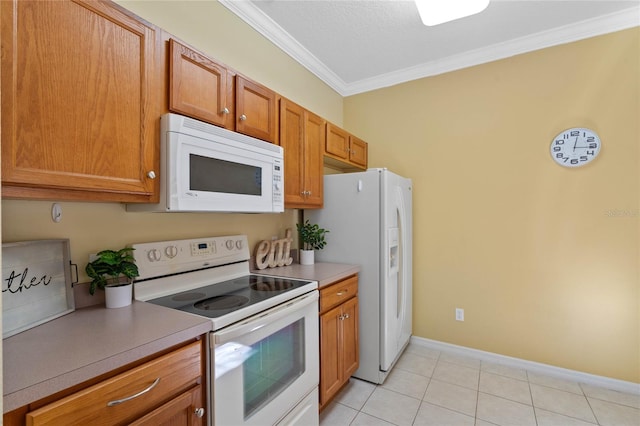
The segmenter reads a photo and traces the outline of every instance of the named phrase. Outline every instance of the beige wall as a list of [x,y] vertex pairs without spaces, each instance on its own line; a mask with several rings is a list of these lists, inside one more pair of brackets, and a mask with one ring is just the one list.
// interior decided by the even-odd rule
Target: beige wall
[[[640,29],[634,29],[564,45],[351,97],[345,99],[345,127],[370,142],[370,166],[384,166],[414,179],[414,333],[418,336],[619,379],[640,382],[639,251]],[[582,168],[568,169],[555,164],[548,153],[551,139],[568,127],[588,127],[599,133],[603,147],[596,161]],[[454,321],[454,308],[465,308],[465,322]]]
[[[260,240],[283,235],[286,228],[295,228],[296,210],[287,210],[284,214],[144,213],[129,213],[121,203],[81,203],[63,202],[63,220],[59,223],[52,222],[50,212],[52,202],[2,200],[2,241],[7,242],[33,239],[70,238],[72,261],[79,265],[81,282],[88,280],[84,271],[89,254],[105,248],[118,248],[130,243],[240,233],[248,233],[251,248]],[[338,124],[342,123],[342,98],[335,92],[215,1],[118,1],[122,6],[175,35],[195,47],[322,116]]]

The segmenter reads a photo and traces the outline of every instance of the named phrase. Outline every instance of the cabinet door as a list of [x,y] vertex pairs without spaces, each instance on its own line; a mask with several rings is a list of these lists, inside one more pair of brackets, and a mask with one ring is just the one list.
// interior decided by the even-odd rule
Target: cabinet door
[[169,107],[171,111],[233,130],[234,125],[233,88],[233,74],[223,66],[194,50],[172,39],[169,43],[170,49],[170,70]]
[[305,175],[304,171],[305,165],[305,161],[303,141],[304,133],[304,109],[298,105],[283,99],[280,102],[280,144],[284,151],[285,179],[284,185],[285,197],[285,208],[295,208],[299,206],[303,206],[305,202]]
[[343,367],[342,372],[344,382],[359,368],[359,351],[358,328],[358,298],[354,297],[342,305],[342,313],[343,317],[342,324],[342,343]]
[[277,101],[275,92],[261,85],[241,76],[236,76],[236,131],[251,136],[273,143],[277,143]]
[[139,419],[131,423],[130,426],[200,426],[205,424],[206,414],[204,410],[202,398],[202,390],[200,384],[194,388],[176,397],[150,413]]
[[350,143],[349,160],[353,163],[364,168],[368,167],[367,166],[368,158],[368,144],[362,140],[352,135],[350,137]]
[[349,145],[349,133],[342,129],[328,122],[327,125],[325,151],[328,154],[343,159],[348,159]]
[[285,162],[285,208],[317,208],[322,207],[323,199],[323,172],[322,168],[323,156],[323,146],[325,138],[325,120],[294,103],[285,99],[280,99],[280,145],[284,148]]
[[110,2],[82,1],[1,1],[1,33],[2,53],[1,66],[2,174],[3,196],[15,197],[121,201],[156,201],[157,185],[149,171],[157,171],[159,139],[157,125],[159,107],[156,95],[163,86],[156,68],[156,31]]
[[341,343],[340,345],[342,323],[341,316],[341,305],[320,316],[320,405],[324,406],[339,389],[342,385],[342,368]]
[[306,208],[321,208],[323,205],[323,144],[326,138],[326,121],[320,117],[308,111],[305,111],[304,118],[304,142],[305,188],[307,192],[305,202]]

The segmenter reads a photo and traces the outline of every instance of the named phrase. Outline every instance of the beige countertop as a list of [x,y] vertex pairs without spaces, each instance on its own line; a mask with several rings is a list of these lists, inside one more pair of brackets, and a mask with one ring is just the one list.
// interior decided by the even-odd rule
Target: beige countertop
[[[3,340],[3,411],[8,412],[126,365],[211,331],[213,325],[207,318],[147,303],[135,301],[130,306],[116,309],[107,309],[100,305],[83,308]],[[356,265],[325,263],[310,265],[293,264],[289,266],[251,271],[256,273],[319,281],[320,288],[359,272],[361,268]]]
[[289,266],[262,269],[264,270],[253,269],[252,272],[258,274],[273,275],[300,279],[315,280],[319,282],[319,288],[343,279],[360,271],[360,267],[357,265],[330,263],[316,263],[312,265],[303,265],[295,263]]
[[134,301],[130,306],[114,309],[106,309],[103,305],[83,308],[3,340],[3,411],[8,412],[57,392],[86,381],[211,331],[212,323],[206,318],[142,302]]

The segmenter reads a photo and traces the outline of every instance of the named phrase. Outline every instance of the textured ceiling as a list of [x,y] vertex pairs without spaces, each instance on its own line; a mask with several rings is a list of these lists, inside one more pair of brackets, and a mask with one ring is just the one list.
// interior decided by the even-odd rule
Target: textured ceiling
[[640,25],[640,0],[616,1],[612,0],[570,1],[553,0],[537,1],[509,0],[493,0],[487,9],[479,14],[433,27],[423,26],[413,0],[219,0],[229,9],[277,45],[341,94],[345,96],[470,66],[534,50]]

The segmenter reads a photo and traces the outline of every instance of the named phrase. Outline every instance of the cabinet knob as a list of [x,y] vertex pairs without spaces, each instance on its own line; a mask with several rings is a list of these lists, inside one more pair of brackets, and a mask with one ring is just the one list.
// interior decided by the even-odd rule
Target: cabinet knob
[[147,173],[147,177],[150,179],[155,179],[156,177],[156,175],[154,171],[152,170]]
[[195,413],[196,417],[201,418],[203,417],[205,413],[205,409],[203,408],[197,408],[194,411],[194,415]]
[[243,114],[239,117],[240,121],[245,121],[247,118],[245,114]]
[[222,114],[229,114],[230,112],[228,108],[226,107],[224,107],[221,111]]

